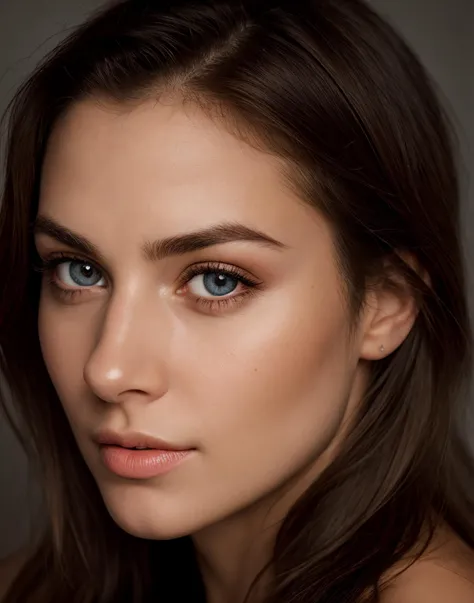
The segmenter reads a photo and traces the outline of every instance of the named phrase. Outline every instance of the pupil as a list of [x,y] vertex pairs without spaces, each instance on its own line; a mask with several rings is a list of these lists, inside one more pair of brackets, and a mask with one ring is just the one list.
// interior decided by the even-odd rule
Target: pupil
[[89,278],[93,275],[91,274],[93,270],[91,266],[86,264],[87,265],[83,265],[81,269],[81,272],[84,277]]

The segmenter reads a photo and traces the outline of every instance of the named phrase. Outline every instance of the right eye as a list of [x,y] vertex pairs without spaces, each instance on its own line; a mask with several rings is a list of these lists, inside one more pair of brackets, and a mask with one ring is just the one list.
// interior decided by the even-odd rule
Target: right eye
[[65,284],[68,288],[75,287],[80,287],[105,286],[105,280],[100,271],[89,262],[83,260],[73,259],[64,259],[56,263],[56,267],[55,272],[57,280]]

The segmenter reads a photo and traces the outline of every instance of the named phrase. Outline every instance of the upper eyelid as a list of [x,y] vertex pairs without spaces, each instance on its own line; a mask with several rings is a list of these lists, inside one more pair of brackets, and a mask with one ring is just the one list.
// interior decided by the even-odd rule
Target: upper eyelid
[[213,260],[204,260],[189,265],[184,271],[185,274],[192,271],[193,269],[212,272],[227,272],[237,276],[240,274],[240,276],[253,280],[260,280],[249,271],[235,264]]
[[40,263],[48,264],[49,263],[56,263],[56,265],[69,262],[78,261],[90,263],[95,269],[101,272],[103,276],[106,276],[108,281],[113,282],[107,269],[102,266],[96,261],[86,257],[79,253],[64,251],[53,251],[41,254],[38,250],[37,253],[40,259]]
[[68,261],[81,261],[88,262],[92,265],[106,274],[110,274],[110,271],[107,266],[105,261],[100,261],[80,251],[77,251],[73,249],[55,248],[51,249],[50,245],[40,245],[36,243],[34,250],[40,261],[48,262],[63,258],[65,262]]

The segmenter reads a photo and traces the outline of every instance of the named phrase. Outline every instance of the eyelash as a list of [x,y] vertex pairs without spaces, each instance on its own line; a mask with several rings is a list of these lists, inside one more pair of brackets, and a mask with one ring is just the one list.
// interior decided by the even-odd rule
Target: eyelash
[[[242,302],[245,297],[257,293],[263,284],[250,278],[235,266],[231,266],[216,262],[206,262],[202,264],[189,266],[180,277],[179,284],[180,289],[185,286],[196,276],[211,273],[217,273],[234,278],[246,287],[244,291],[236,295],[219,299],[210,299],[194,296],[195,302],[211,311],[222,310],[232,305]],[[102,274],[101,270],[92,262],[82,257],[61,253],[44,259],[38,257],[34,265],[34,271],[48,275],[47,284],[52,286],[61,299],[71,301],[83,294],[85,290],[93,287],[86,287],[75,289],[67,289],[59,285],[54,274],[55,269],[61,264],[69,262],[85,262],[89,264],[96,270]]]

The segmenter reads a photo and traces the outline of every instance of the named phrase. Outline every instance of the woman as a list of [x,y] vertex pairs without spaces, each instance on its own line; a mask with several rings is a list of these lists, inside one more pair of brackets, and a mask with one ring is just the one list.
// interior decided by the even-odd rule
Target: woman
[[0,224],[2,369],[22,419],[16,427],[42,476],[48,522],[36,541],[5,566],[6,602],[95,603],[159,601],[225,603],[474,602],[473,464],[459,428],[470,360],[471,342],[458,228],[458,182],[447,123],[424,69],[394,31],[360,0],[146,2],[127,0],[98,13],[55,49],[18,93],[11,107],[5,189]]

